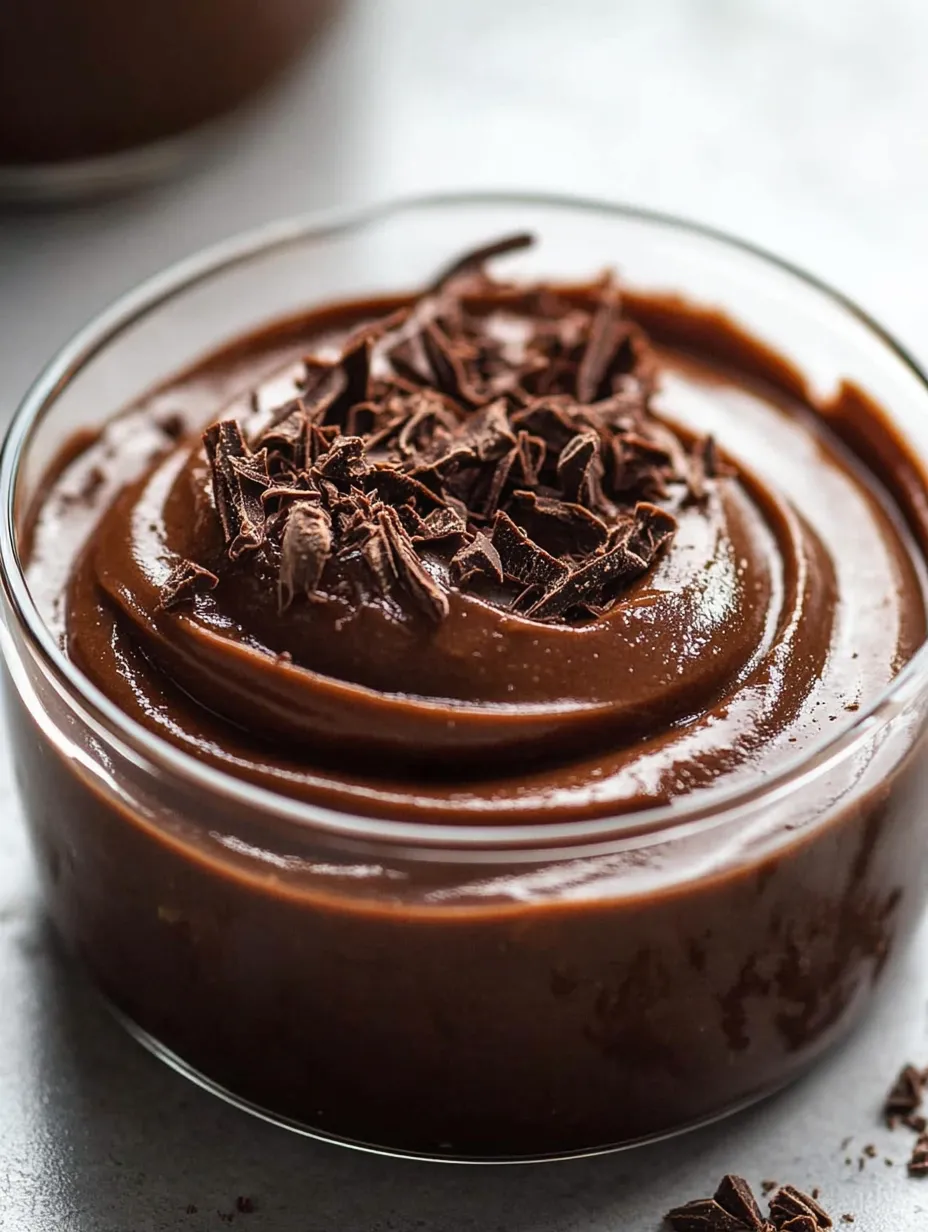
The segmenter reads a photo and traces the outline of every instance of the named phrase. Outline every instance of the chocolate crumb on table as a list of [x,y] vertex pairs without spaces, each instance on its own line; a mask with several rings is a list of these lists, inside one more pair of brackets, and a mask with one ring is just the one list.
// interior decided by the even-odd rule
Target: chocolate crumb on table
[[[928,1078],[928,1072],[908,1063],[900,1071],[884,1102],[883,1115],[888,1127],[893,1128],[901,1124],[918,1135],[906,1167],[910,1177],[920,1178],[928,1175],[928,1119],[920,1112]],[[892,1160],[886,1159],[887,1166],[892,1166]],[[865,1146],[864,1153],[870,1153]]]
[[239,1195],[236,1199],[235,1204],[236,1211],[243,1214],[250,1214],[255,1212],[255,1204],[252,1198],[248,1196]]
[[893,1129],[898,1122],[917,1113],[921,1105],[924,1092],[925,1074],[909,1062],[902,1069],[898,1075],[885,1100],[883,1108],[884,1117],[888,1126]]
[[917,1177],[928,1175],[928,1135],[923,1134],[919,1136],[912,1151],[907,1167],[910,1176]]
[[730,1174],[723,1177],[713,1197],[697,1199],[669,1211],[665,1217],[666,1224],[675,1232],[819,1232],[833,1227],[833,1220],[819,1204],[816,1198],[790,1185],[778,1189],[770,1200],[768,1215],[764,1216],[750,1187],[743,1178]]

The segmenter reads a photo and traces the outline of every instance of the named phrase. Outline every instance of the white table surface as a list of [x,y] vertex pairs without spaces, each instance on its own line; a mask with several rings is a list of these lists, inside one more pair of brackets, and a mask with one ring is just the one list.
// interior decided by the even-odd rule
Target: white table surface
[[[67,336],[123,289],[199,246],[278,215],[439,188],[502,187],[557,189],[621,199],[697,217],[777,250],[860,300],[920,356],[928,361],[928,6],[921,0],[509,0],[356,0],[296,76],[227,132],[182,176],[151,191],[74,210],[0,214],[0,405],[5,422],[32,376]],[[223,1227],[239,1193],[254,1197],[256,1213],[235,1215],[233,1227],[264,1232],[651,1232],[666,1206],[707,1191],[724,1170],[820,1187],[833,1212],[853,1211],[859,1232],[904,1232],[928,1225],[928,1184],[904,1176],[909,1137],[878,1126],[879,1101],[898,1064],[910,1056],[928,1063],[928,931],[862,1030],[800,1085],[751,1112],[676,1142],[607,1158],[538,1168],[470,1169],[392,1162],[312,1144],[227,1108],[160,1066],[124,1035],[59,955],[44,923],[16,805],[4,768],[0,830],[0,1228],[5,1232],[199,1232]],[[881,1156],[858,1171],[859,1150],[875,1142]]]

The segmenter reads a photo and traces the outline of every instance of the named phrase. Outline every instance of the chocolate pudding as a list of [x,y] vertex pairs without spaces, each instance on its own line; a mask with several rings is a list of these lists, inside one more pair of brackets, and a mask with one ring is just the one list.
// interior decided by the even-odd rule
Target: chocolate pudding
[[10,0],[0,7],[0,168],[79,161],[110,155],[169,139],[225,114],[268,85],[296,59],[334,5],[332,0],[163,0],[134,3],[113,0]]
[[[114,1004],[161,1046],[238,1098],[331,1136],[439,1156],[530,1156],[593,1149],[679,1129],[747,1101],[794,1075],[851,1023],[896,941],[909,933],[923,898],[922,735],[884,772],[876,743],[809,782],[759,840],[746,813],[721,841],[711,822],[712,801],[763,787],[857,721],[925,641],[926,488],[920,468],[879,408],[849,385],[823,403],[795,369],[716,311],[619,287],[611,275],[575,285],[515,284],[490,277],[488,263],[530,242],[519,235],[457,260],[420,295],[326,306],[234,341],[62,451],[21,531],[29,588],[68,658],[125,716],[216,774],[196,826],[166,791],[147,800],[109,798],[14,705],[18,767],[56,920]],[[437,862],[387,840],[396,822],[443,828],[508,827],[506,868],[450,848]],[[322,836],[334,816],[383,827],[383,851],[327,863]],[[292,822],[224,793],[228,776],[290,802],[303,818]],[[653,812],[705,801],[711,819],[678,837]],[[617,847],[577,845],[570,827],[599,820]]]

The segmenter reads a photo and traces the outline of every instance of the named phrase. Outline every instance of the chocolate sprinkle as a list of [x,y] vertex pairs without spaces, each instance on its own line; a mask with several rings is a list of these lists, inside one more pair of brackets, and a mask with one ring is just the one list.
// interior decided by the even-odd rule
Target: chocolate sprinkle
[[[518,234],[480,248],[452,263],[414,305],[352,332],[335,361],[307,358],[299,394],[251,429],[251,420],[214,423],[203,435],[215,508],[230,562],[255,552],[276,567],[280,605],[344,592],[346,572],[361,567],[376,598],[403,606],[436,623],[450,612],[448,589],[475,590],[482,599],[533,620],[569,623],[603,617],[624,592],[652,568],[676,531],[675,509],[707,498],[722,467],[711,439],[687,447],[650,409],[657,360],[640,328],[624,316],[616,284],[605,278],[569,295],[551,287],[515,288],[493,283],[481,268],[486,259],[525,247],[532,237]],[[494,304],[521,315],[525,336],[517,345],[494,327]]]

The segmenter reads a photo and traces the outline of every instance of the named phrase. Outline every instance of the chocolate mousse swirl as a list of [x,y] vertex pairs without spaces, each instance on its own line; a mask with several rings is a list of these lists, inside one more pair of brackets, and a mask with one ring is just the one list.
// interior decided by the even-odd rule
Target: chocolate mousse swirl
[[[443,823],[560,821],[658,805],[713,786],[757,778],[835,730],[889,681],[924,638],[923,565],[894,500],[829,428],[851,404],[816,405],[794,373],[720,316],[676,301],[623,293],[611,276],[571,287],[496,281],[484,264],[528,243],[518,235],[458,259],[419,297],[334,306],[238,340],[121,416],[64,464],[35,523],[30,577],[73,660],[135,719],[206,762],[277,790],[334,808]],[[879,437],[880,414],[856,394],[853,411]]]
[[[574,623],[607,613],[630,584],[645,574],[677,528],[672,512],[652,502],[702,498],[705,477],[716,470],[712,441],[701,442],[692,454],[649,410],[657,363],[643,332],[623,315],[618,290],[609,279],[588,293],[585,307],[574,307],[551,291],[536,296],[517,347],[495,335],[485,313],[468,305],[466,293],[495,291],[485,280],[475,289],[469,260],[390,325],[361,328],[331,363],[307,362],[301,395],[276,409],[268,422],[224,420],[206,429],[204,441],[227,558],[219,568],[230,574],[256,558],[276,573],[279,604],[341,596],[352,607],[378,601],[401,613],[410,606],[432,622],[448,618],[450,588],[481,595],[489,604],[534,620]],[[196,564],[184,561],[166,584],[163,608],[191,596]]]

